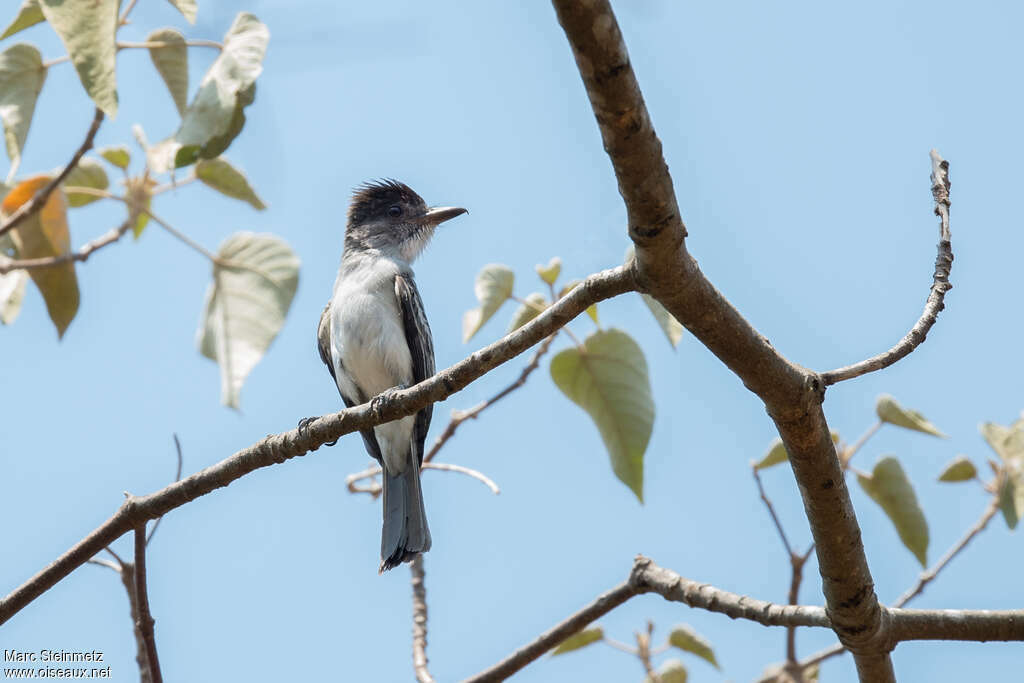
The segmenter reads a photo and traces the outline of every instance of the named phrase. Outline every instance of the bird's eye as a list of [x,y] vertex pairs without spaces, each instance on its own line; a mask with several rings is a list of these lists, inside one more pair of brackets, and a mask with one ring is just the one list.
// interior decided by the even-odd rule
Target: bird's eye
[[402,208],[398,205],[393,205],[388,208],[388,215],[395,218],[402,216]]

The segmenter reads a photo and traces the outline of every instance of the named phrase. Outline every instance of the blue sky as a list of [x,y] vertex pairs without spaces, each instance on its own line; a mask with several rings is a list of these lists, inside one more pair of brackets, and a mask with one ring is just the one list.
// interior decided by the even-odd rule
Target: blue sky
[[[303,261],[299,288],[284,329],[243,389],[240,414],[219,405],[218,369],[195,350],[195,332],[210,274],[208,263],[157,228],[96,255],[78,269],[83,304],[60,343],[34,289],[15,325],[1,330],[5,355],[0,450],[4,546],[0,590],[7,593],[106,519],[128,491],[142,495],[166,485],[174,470],[173,432],[180,435],[188,474],[304,417],[337,410],[342,404],[314,349],[315,324],[334,282],[350,188],[371,177],[400,177],[433,204],[465,205],[471,214],[443,227],[416,267],[441,368],[502,335],[511,305],[466,345],[459,327],[479,267],[497,261],[515,268],[520,297],[540,288],[532,267],[558,254],[569,278],[618,264],[627,245],[624,209],[564,35],[547,3],[201,3],[198,24],[190,28],[168,3],[142,0],[124,37],[141,40],[152,28],[175,25],[192,37],[220,39],[238,10],[251,10],[271,28],[271,43],[245,130],[228,151],[270,207],[263,213],[197,185],[157,200],[157,214],[211,249],[237,229],[273,232],[288,240]],[[639,0],[616,3],[620,23],[676,185],[692,252],[709,278],[787,358],[821,371],[882,351],[902,336],[920,313],[930,282],[937,231],[930,198],[928,150],[936,146],[952,165],[954,270],[946,309],[924,346],[893,369],[830,388],[825,407],[831,425],[851,442],[872,424],[875,397],[886,392],[927,416],[952,438],[942,440],[886,427],[854,460],[864,470],[889,453],[901,457],[930,524],[932,563],[980,516],[987,499],[977,487],[936,484],[941,467],[961,452],[981,463],[992,454],[976,432],[980,421],[1010,422],[1020,414],[1019,211],[1021,5],[1007,2],[699,3]],[[632,333],[646,351],[658,413],[647,455],[644,506],[613,477],[597,431],[552,385],[545,363],[525,388],[462,429],[437,458],[483,470],[503,488],[500,497],[461,475],[427,472],[424,487],[434,546],[426,559],[432,671],[440,681],[456,680],[488,666],[626,577],[636,552],[693,579],[770,601],[785,601],[790,569],[748,471],[775,435],[761,403],[691,336],[672,351],[637,296],[601,304],[602,322]],[[150,548],[150,592],[163,671],[167,680],[410,680],[410,588],[406,568],[377,576],[380,504],[345,492],[344,477],[368,462],[358,437],[347,437],[336,446],[254,474],[169,514]],[[135,680],[134,647],[123,588],[109,570],[86,565],[0,629],[2,648],[101,649],[117,680]],[[626,641],[651,618],[663,638],[675,623],[689,623],[713,643],[723,671],[684,655],[693,681],[750,680],[784,656],[784,633],[644,596],[600,620],[610,636]],[[915,607],[1019,608],[1021,541],[999,518],[915,601]],[[51,69],[29,134],[23,172],[49,170],[65,162],[88,126],[92,110],[70,66]],[[1021,645],[907,643],[892,655],[901,680],[1014,680]],[[130,124],[141,122],[153,141],[173,132],[178,114],[145,53],[125,50],[118,57],[121,113],[99,131],[98,145],[131,143]],[[852,494],[879,596],[889,602],[913,583],[920,569],[880,511],[853,482]],[[637,660],[597,644],[583,652],[538,661],[515,680],[643,680]],[[810,535],[791,473],[775,467],[764,480],[794,544],[806,547]],[[510,382],[528,360],[510,362],[435,408],[433,438],[451,410],[470,407]],[[92,205],[71,215],[72,242],[79,245],[117,223],[121,207]],[[64,54],[48,25],[18,36],[40,45],[47,59]],[[852,660],[840,657],[823,666],[822,681],[855,681]],[[833,642],[831,633],[801,629],[797,639],[801,656]],[[801,595],[803,603],[822,603],[813,560]],[[194,50],[193,87],[214,55]],[[572,325],[582,335],[593,329],[585,317]]]

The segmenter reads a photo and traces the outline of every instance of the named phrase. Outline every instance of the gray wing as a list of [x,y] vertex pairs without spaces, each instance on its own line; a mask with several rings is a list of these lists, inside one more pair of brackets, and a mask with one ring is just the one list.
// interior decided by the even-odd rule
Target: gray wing
[[[414,281],[411,276],[399,275],[395,279],[395,293],[402,315],[406,339],[412,360],[413,383],[418,383],[432,376],[435,372],[435,365],[431,331],[426,317],[422,300]],[[419,411],[416,415],[413,433],[413,441],[418,447],[418,457],[421,463],[424,456],[424,446],[432,415],[432,404]]]
[[[342,391],[338,383],[331,352],[331,328],[330,303],[329,301],[321,316],[318,326],[317,334],[318,350],[321,359],[327,367],[333,379],[346,406],[350,408],[365,402],[365,397],[354,397],[346,396]],[[379,445],[372,429],[360,431],[366,450],[371,457],[382,463],[382,458]]]

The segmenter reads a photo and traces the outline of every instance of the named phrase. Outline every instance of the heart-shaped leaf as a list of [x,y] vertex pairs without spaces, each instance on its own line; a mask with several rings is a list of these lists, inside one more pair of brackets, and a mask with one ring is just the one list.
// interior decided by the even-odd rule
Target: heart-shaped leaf
[[536,264],[535,269],[541,279],[549,285],[554,285],[561,271],[561,259],[558,257],[554,257],[545,265]]
[[154,65],[169,90],[179,114],[184,114],[188,104],[188,49],[184,36],[174,28],[163,28],[151,32],[145,42],[156,43],[164,43],[163,47],[149,47],[149,54]]
[[929,532],[926,520],[917,500],[916,495],[898,460],[890,456],[879,460],[869,478],[858,474],[858,481],[867,494],[880,506],[893,523],[903,544],[914,554],[922,566],[926,566],[929,541]]
[[558,655],[585,647],[604,638],[603,629],[599,626],[595,626],[583,630],[569,637],[552,650],[551,655]]
[[613,470],[618,478],[632,490],[642,503],[643,497],[643,459],[652,431],[655,411],[650,386],[647,364],[642,351],[633,339],[619,329],[597,330],[585,340],[583,346],[565,349],[552,359],[550,369],[554,382],[567,397],[586,411],[597,425],[610,457]]
[[1000,509],[1008,526],[1011,530],[1016,528],[1020,520],[1024,515],[1024,471],[1014,465],[1007,465],[1000,473],[998,480],[998,488],[997,492]]
[[[70,249],[70,240],[63,192],[58,188],[50,194],[40,210],[28,216],[9,233],[13,239],[19,258],[28,259],[51,257],[67,254]],[[78,310],[80,295],[73,262],[52,267],[32,269],[29,275],[43,296],[50,317],[57,329],[58,336],[62,337]],[[52,180],[47,174],[28,179],[16,186],[6,195],[0,208],[0,216],[7,217],[35,195],[35,193]]]
[[224,157],[218,157],[213,159],[199,161],[195,169],[196,177],[205,184],[223,194],[227,196],[247,202],[255,209],[263,211],[266,207],[250,185],[245,175],[233,166]]
[[275,236],[240,232],[228,238],[218,250],[219,265],[215,265],[213,281],[208,291],[199,329],[198,342],[201,353],[217,362],[220,367],[222,396],[222,403],[237,409],[239,405],[239,393],[245,379],[264,354],[282,327],[298,284],[299,259],[287,244]]
[[1019,421],[1009,427],[994,423],[984,423],[978,428],[987,442],[1005,463],[1017,460],[1024,460],[1024,422]]
[[118,105],[115,68],[116,56],[115,32],[117,27],[119,0],[90,0],[87,8],[80,3],[66,0],[40,0],[41,11],[63,42],[85,90],[99,108],[112,118],[116,116]]
[[899,405],[891,395],[883,395],[878,398],[876,405],[876,413],[880,420],[904,428],[929,434],[943,438],[947,437],[920,413],[912,410],[906,409]]
[[499,264],[487,264],[478,274],[475,282],[474,289],[476,297],[480,303],[479,307],[467,311],[463,317],[463,343],[467,342],[500,307],[512,294],[514,282],[514,272],[506,266]]
[[189,165],[201,158],[210,159],[223,153],[241,130],[245,120],[244,109],[255,99],[255,81],[262,71],[262,63],[269,38],[269,31],[254,15],[242,11],[237,17],[225,37],[222,52],[210,67],[200,84],[198,93],[185,111],[178,131],[171,137],[148,149],[151,166],[157,173]]
[[2,122],[7,152],[13,166],[19,164],[37,100],[46,76],[46,69],[43,65],[40,53],[34,46],[26,44],[16,44],[0,53],[0,118]]
[[535,318],[547,308],[547,302],[544,296],[538,293],[532,293],[525,298],[525,303],[521,304],[514,314],[509,327],[508,331],[511,332],[521,327]]

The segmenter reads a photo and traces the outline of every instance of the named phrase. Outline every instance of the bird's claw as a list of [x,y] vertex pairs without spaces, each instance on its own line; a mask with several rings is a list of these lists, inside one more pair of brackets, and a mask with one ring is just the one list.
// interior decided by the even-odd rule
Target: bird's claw
[[400,391],[407,389],[409,385],[401,384],[394,387],[387,389],[371,399],[370,406],[375,415],[379,417],[382,411],[388,407],[393,402],[395,394]]
[[[305,436],[310,425],[320,417],[318,416],[314,416],[312,417],[303,418],[298,421],[297,429],[301,437]],[[333,446],[338,442],[338,438],[333,441],[322,444],[325,446]]]

